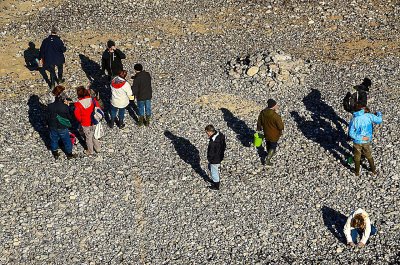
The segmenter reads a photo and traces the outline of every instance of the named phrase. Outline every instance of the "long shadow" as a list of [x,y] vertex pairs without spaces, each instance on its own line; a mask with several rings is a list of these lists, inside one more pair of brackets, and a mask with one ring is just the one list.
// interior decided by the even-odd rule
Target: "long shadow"
[[298,112],[294,111],[290,113],[292,117],[305,137],[317,143],[326,150],[330,152],[335,158],[341,162],[344,166],[349,167],[345,162],[344,158],[351,155],[351,147],[347,141],[347,133],[342,129],[342,124],[348,125],[346,121],[337,115],[333,108],[324,102],[321,97],[321,93],[317,89],[312,89],[312,91],[302,100],[307,110],[311,112],[311,116],[312,120],[308,120],[304,117],[301,117]]
[[[256,131],[250,128],[249,128],[245,122],[239,119],[229,110],[225,108],[221,108],[222,114],[223,112],[223,117],[226,122],[228,127],[232,129],[236,134],[237,139],[241,142],[242,145],[246,147],[250,147],[252,144],[253,136],[255,132]],[[265,161],[267,154],[263,146],[256,148],[262,164],[265,164]]]
[[164,135],[171,140],[172,145],[173,144],[176,151],[179,156],[185,163],[189,164],[196,173],[205,180],[209,182],[209,178],[206,172],[201,168],[200,161],[200,157],[198,149],[188,140],[182,137],[177,136],[175,135],[171,132],[167,130],[165,132],[164,130]]
[[29,108],[28,113],[29,117],[29,121],[36,132],[38,132],[47,149],[50,149],[50,138],[47,126],[47,108],[45,104],[40,103],[39,98],[37,95],[31,95],[29,99],[27,104]]
[[28,44],[28,48],[24,51],[23,55],[24,53],[25,66],[31,71],[38,71],[50,88],[51,84],[50,79],[49,79],[47,74],[45,73],[45,69],[41,67],[40,68],[38,63],[39,59],[39,49],[37,49],[35,43],[33,42],[29,42]]
[[347,218],[346,216],[331,208],[326,206],[323,206],[321,210],[322,211],[322,215],[324,222],[324,224],[328,229],[341,243],[346,244],[346,239],[343,230],[344,226],[346,222]]

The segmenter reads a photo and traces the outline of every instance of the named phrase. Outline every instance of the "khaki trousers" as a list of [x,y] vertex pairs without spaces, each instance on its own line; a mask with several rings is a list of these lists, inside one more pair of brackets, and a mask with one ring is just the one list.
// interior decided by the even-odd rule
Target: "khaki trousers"
[[91,125],[93,126],[88,126],[86,127],[82,126],[86,141],[86,144],[88,149],[88,153],[93,153],[94,151],[99,152],[100,150],[100,142],[96,139],[94,137],[95,125]]
[[355,166],[355,172],[358,176],[360,174],[361,156],[364,155],[368,161],[370,166],[371,171],[374,172],[376,171],[375,164],[374,166],[374,161],[372,155],[370,143],[366,143],[364,144],[353,144],[353,151]]

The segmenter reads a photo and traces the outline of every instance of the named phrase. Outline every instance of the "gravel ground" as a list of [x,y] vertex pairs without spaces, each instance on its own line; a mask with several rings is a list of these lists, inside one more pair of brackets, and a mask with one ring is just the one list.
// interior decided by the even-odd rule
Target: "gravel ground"
[[[0,148],[0,264],[378,264],[400,264],[399,179],[400,175],[399,126],[399,24],[400,6],[397,1],[354,1],[345,5],[343,1],[318,2],[308,1],[166,1],[122,1],[119,7],[112,1],[85,1],[64,1],[30,12],[15,22],[2,25],[2,48],[16,42],[16,58],[20,58],[28,41],[34,41],[38,47],[51,22],[58,24],[68,48],[65,75],[70,95],[74,96],[74,86],[88,83],[88,77],[95,77],[94,87],[107,97],[107,92],[96,71],[106,40],[113,37],[128,57],[124,64],[131,72],[135,63],[140,61],[153,77],[153,122],[149,128],[138,128],[133,118],[127,114],[125,130],[108,129],[102,141],[102,152],[94,157],[84,157],[82,145],[74,147],[80,159],[54,161],[45,144],[47,137],[43,117],[48,89],[34,71],[29,79],[22,79],[19,73],[2,74],[0,78],[1,119]],[[382,111],[384,121],[374,132],[373,154],[380,174],[374,178],[364,168],[360,177],[355,177],[343,162],[351,146],[345,139],[349,115],[341,108],[341,100],[348,88],[361,82],[366,75],[372,79],[370,109]],[[308,69],[301,84],[284,80],[274,87],[268,87],[261,76],[248,77],[244,72],[237,79],[229,75],[227,63],[248,55],[252,58],[277,51],[304,62]],[[257,151],[250,143],[258,114],[271,96],[277,100],[286,127],[272,169],[264,170]],[[207,173],[205,124],[213,124],[227,136],[228,149],[221,170],[221,191],[209,191],[201,176]],[[339,228],[345,216],[359,207],[366,210],[379,231],[364,249],[347,249]],[[32,1],[38,5],[43,1]]]

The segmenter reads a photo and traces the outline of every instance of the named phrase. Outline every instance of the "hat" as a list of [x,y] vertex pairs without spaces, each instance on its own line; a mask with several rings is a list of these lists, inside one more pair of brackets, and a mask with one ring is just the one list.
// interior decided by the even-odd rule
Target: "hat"
[[51,29],[51,33],[53,34],[57,34],[59,30],[58,29],[54,24]]
[[115,46],[115,42],[111,40],[108,40],[107,43],[107,47],[110,48],[113,46]]
[[269,108],[273,108],[277,103],[274,99],[268,99],[267,103],[267,107]]

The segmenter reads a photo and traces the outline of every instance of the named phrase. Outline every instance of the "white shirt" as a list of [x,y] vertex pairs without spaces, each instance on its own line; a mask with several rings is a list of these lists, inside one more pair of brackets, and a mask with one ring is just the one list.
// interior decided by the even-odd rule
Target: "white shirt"
[[351,232],[352,229],[356,229],[353,227],[351,227],[351,221],[354,217],[355,215],[360,214],[364,217],[365,223],[365,229],[363,232],[362,238],[361,238],[360,242],[363,242],[361,243],[366,244],[371,232],[371,225],[370,220],[368,214],[362,209],[360,208],[355,211],[352,212],[348,218],[346,223],[344,227],[344,233],[346,237],[347,242],[352,242],[354,243],[352,239]]

